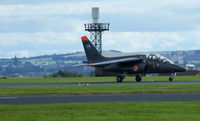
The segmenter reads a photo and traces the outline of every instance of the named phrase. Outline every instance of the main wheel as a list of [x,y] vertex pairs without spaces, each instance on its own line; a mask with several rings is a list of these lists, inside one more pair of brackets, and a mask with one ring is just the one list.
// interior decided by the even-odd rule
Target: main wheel
[[117,82],[121,82],[120,83],[123,81],[123,77],[121,76],[117,76],[116,78]]
[[169,77],[169,81],[173,81],[173,78],[171,77]]
[[136,78],[136,82],[141,82],[142,78],[141,75],[136,75],[135,80]]

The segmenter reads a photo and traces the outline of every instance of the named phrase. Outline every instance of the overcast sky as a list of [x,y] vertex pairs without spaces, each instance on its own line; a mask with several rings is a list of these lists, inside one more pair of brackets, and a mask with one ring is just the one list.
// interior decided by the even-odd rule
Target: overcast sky
[[200,0],[169,0],[165,1],[157,0],[87,0],[78,0],[74,1],[70,0],[0,0],[0,58],[14,57],[15,54],[19,57],[28,57],[47,54],[57,54],[80,51],[84,51],[81,42],[80,37],[85,35],[89,36],[89,33],[84,31],[84,23],[92,22],[91,13],[91,7],[100,7],[100,17],[99,22],[107,22],[111,23],[109,32],[104,32],[103,37],[103,50],[117,50],[125,52],[137,52],[160,51],[189,50],[200,49]]

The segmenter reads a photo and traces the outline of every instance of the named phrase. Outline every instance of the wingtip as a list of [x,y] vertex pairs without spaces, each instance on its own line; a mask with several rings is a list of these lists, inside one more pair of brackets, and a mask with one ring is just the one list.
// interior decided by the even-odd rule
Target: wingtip
[[80,40],[84,41],[88,41],[88,38],[85,36],[84,36],[80,38],[82,39]]

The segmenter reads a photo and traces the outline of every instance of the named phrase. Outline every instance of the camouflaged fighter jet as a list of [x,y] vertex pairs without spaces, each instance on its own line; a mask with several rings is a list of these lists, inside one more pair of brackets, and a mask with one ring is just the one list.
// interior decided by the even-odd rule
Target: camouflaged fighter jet
[[135,78],[137,82],[140,82],[142,80],[142,76],[140,75],[147,73],[171,73],[171,76],[169,77],[169,81],[172,81],[176,74],[176,72],[181,72],[186,71],[186,69],[180,66],[174,64],[168,59],[162,56],[153,54],[147,54],[149,55],[141,54],[133,55],[129,56],[111,57],[105,57],[101,55],[98,51],[88,39],[86,36],[82,36],[84,37],[81,37],[83,45],[86,55],[88,61],[83,65],[87,65],[92,66],[94,67],[104,69],[102,70],[113,72],[121,74],[116,77],[117,82],[122,82],[126,75],[129,74],[136,74],[136,76]]

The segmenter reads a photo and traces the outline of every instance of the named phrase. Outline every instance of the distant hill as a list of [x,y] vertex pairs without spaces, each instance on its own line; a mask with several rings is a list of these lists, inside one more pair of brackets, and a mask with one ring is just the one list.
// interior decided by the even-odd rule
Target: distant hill
[[[68,70],[68,71],[84,75],[85,76],[89,76],[93,74],[94,69],[91,67],[86,67],[88,66],[82,67],[73,67],[73,65],[82,63],[82,61],[86,61],[87,60],[84,52],[75,52],[77,53],[58,54],[48,55],[44,55],[26,58],[18,58],[4,59],[0,59],[0,76],[29,76],[33,77],[38,76],[43,76],[47,74],[55,73],[59,70]],[[192,64],[196,67],[193,68],[196,69],[200,70],[200,50],[192,50],[188,51],[173,51],[153,52],[147,52],[150,53],[159,54],[164,56],[166,57],[176,64],[183,66],[185,66],[188,64]],[[136,54],[146,54],[146,52],[142,52],[138,53],[139,52],[128,53],[124,53],[119,51],[113,50],[109,50],[111,51],[103,51],[103,55],[112,57],[116,56],[120,56]]]

